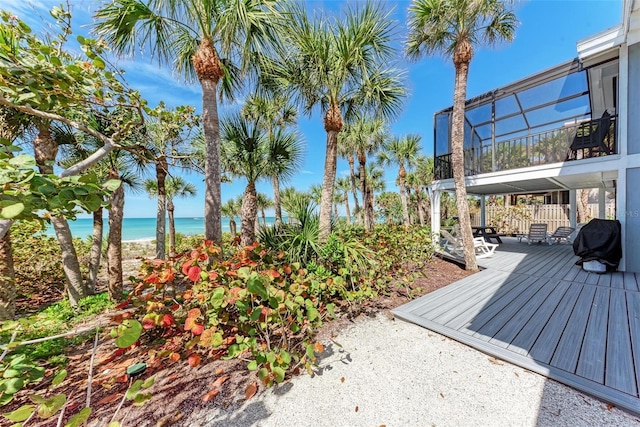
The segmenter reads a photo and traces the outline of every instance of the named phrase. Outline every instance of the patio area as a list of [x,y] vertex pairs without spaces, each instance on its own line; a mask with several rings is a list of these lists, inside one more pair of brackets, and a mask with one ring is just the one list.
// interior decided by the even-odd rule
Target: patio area
[[493,257],[478,260],[482,271],[395,309],[393,313],[398,318],[420,325],[491,355],[548,377],[640,415],[640,282],[636,274],[619,272],[602,274],[588,273],[574,263],[577,259],[570,245],[527,244],[514,238],[504,238]]

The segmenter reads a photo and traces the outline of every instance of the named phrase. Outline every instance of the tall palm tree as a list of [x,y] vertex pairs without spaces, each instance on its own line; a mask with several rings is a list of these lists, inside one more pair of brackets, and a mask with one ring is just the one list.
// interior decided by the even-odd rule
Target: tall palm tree
[[298,207],[302,205],[308,206],[312,200],[310,194],[297,191],[294,187],[288,187],[283,189],[281,193],[282,205],[283,209],[287,212],[288,223],[291,223],[294,215]]
[[237,225],[235,219],[236,217],[240,216],[241,212],[242,202],[242,195],[236,199],[229,199],[222,207],[222,213],[224,216],[229,218],[229,224],[232,240],[236,238],[237,234]]
[[348,122],[343,130],[339,135],[338,142],[338,155],[344,158],[346,158],[349,166],[349,179],[351,190],[354,200],[354,209],[357,221],[364,225],[364,214],[360,206],[357,192],[355,166],[355,157],[357,153],[356,139],[359,135],[356,128]]
[[[259,51],[265,41],[271,38],[272,23],[277,17],[274,0],[253,0],[247,1],[219,0],[182,1],[176,0],[114,0],[96,12],[97,23],[95,29],[120,54],[129,54],[140,48],[145,48],[162,63],[172,63],[175,70],[189,81],[193,81],[197,78],[202,88],[202,115],[206,150],[205,171],[205,238],[221,245],[220,140],[217,97],[218,87],[229,96],[240,82],[233,74],[248,68],[251,52]],[[237,68],[228,58],[240,58],[241,63]]]
[[406,184],[407,168],[412,168],[416,163],[418,154],[421,150],[420,142],[421,136],[416,134],[410,134],[403,137],[396,137],[384,144],[383,149],[378,156],[378,161],[382,166],[391,165],[398,165],[398,171],[397,181],[399,189],[403,211],[403,221],[405,228],[409,227],[411,223],[409,215],[407,189]]
[[[266,131],[269,139],[273,138],[274,132],[281,131],[297,122],[297,110],[290,102],[289,98],[274,90],[263,88],[247,98],[243,107],[243,115],[258,122],[259,126],[263,127]],[[282,213],[280,189],[280,181],[291,177],[294,172],[299,168],[302,154],[302,145],[291,151],[293,155],[290,159],[274,159],[271,175],[274,197],[275,221],[277,225],[282,224]]]
[[351,181],[350,177],[344,177],[337,180],[336,185],[336,189],[341,201],[345,204],[347,220],[350,225],[352,221],[349,203],[349,192],[351,189]]
[[327,133],[325,162],[320,211],[320,230],[319,241],[324,242],[329,237],[331,222],[331,208],[336,171],[338,135],[342,130],[345,121],[358,111],[371,110],[382,116],[393,117],[399,110],[405,91],[401,83],[401,72],[387,66],[393,55],[392,41],[394,33],[394,25],[389,12],[384,10],[382,6],[368,2],[358,9],[347,8],[345,18],[341,20],[317,19],[311,23],[307,15],[304,2],[291,2],[287,23],[287,33],[283,36],[278,59],[272,63],[268,72],[287,89],[306,114],[310,115],[318,107],[323,115],[324,128]]
[[505,3],[499,0],[414,0],[409,9],[408,28],[408,38],[406,44],[406,52],[409,59],[416,60],[425,55],[431,55],[438,52],[452,56],[455,69],[454,103],[452,115],[451,145],[452,151],[452,164],[464,251],[466,269],[474,271],[478,269],[474,251],[470,217],[465,185],[463,143],[464,145],[464,118],[468,70],[473,54],[474,45],[491,44],[501,41],[512,41],[517,23],[515,15],[507,9]]

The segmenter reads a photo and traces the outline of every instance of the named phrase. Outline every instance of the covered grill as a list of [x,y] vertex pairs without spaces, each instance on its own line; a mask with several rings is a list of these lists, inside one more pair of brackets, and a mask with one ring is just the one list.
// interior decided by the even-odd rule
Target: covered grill
[[613,271],[617,270],[622,255],[621,236],[621,223],[617,220],[611,220],[593,219],[581,228],[579,233],[573,243],[574,254],[581,258],[575,264],[582,265],[587,270],[585,263],[589,263],[595,261],[605,265],[607,271]]

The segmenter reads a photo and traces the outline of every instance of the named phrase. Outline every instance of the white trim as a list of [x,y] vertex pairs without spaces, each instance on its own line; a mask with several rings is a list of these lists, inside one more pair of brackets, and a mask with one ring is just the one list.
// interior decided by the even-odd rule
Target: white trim
[[569,212],[569,216],[570,226],[577,229],[577,190],[571,189],[569,192],[569,206],[570,204]]
[[625,33],[622,25],[618,25],[588,38],[577,42],[578,57],[582,62],[587,58],[603,53],[624,43],[625,39]]
[[629,60],[628,45],[624,44],[619,50],[619,54],[618,99],[617,138],[618,152],[622,158],[626,158],[628,151],[628,113],[629,109],[628,105],[629,95],[628,91],[629,67]]

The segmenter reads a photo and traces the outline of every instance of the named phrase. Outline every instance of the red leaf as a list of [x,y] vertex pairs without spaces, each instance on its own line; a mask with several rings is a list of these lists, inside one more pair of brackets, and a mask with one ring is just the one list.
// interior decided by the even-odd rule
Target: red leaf
[[199,308],[192,308],[194,309],[190,309],[187,314],[187,318],[195,318],[200,316],[201,314],[201,312]]
[[204,326],[201,324],[196,324],[191,328],[191,332],[195,335],[197,336],[202,334],[204,330]]
[[172,352],[169,357],[170,359],[171,360],[175,362],[179,360],[180,360],[180,354],[175,352]]
[[189,279],[195,282],[200,278],[201,268],[197,266],[191,266],[188,271],[188,275]]
[[269,271],[269,273],[273,278],[277,278],[281,276],[280,275],[276,270],[273,269]]
[[186,275],[188,274],[189,267],[193,264],[194,260],[192,258],[191,260],[187,260],[182,266],[182,273]]
[[129,301],[127,300],[115,306],[116,309],[123,309],[129,305]]
[[163,317],[162,321],[162,325],[165,327],[169,327],[174,324],[174,317],[170,314],[164,314]]
[[144,330],[148,330],[152,329],[156,326],[155,321],[151,318],[144,318],[142,321],[142,326]]
[[220,390],[214,389],[208,392],[202,397],[202,401],[204,402],[208,402],[217,396],[220,392]]
[[211,280],[215,280],[217,279],[219,275],[217,271],[210,271],[209,274],[209,279]]
[[253,382],[246,387],[245,392],[245,396],[246,400],[248,400],[254,396],[256,394],[257,390],[257,383],[255,382]]
[[190,367],[196,367],[200,365],[201,359],[200,355],[193,353],[195,354],[191,354],[188,358],[188,363]]

